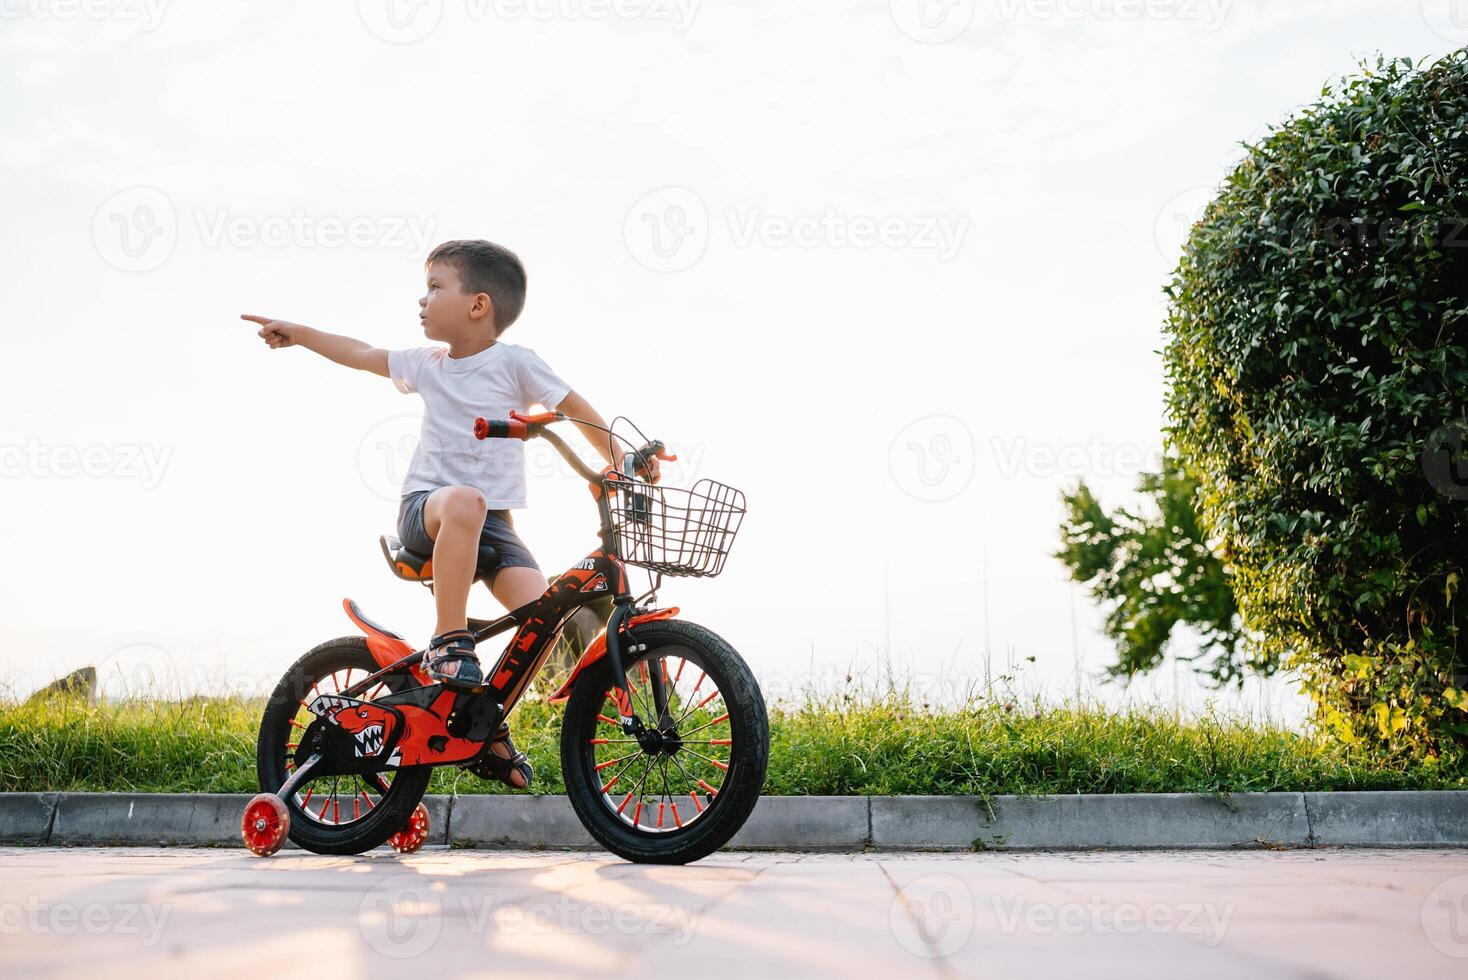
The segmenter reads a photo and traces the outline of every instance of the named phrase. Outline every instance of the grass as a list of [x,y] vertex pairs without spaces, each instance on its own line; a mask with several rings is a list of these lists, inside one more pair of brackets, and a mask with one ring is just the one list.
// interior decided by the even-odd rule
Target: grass
[[[1373,755],[1242,717],[1177,718],[1162,706],[1118,712],[1080,701],[1048,706],[1035,699],[973,697],[961,707],[929,709],[907,691],[891,686],[879,693],[808,694],[791,705],[780,700],[771,706],[771,761],[764,791],[767,795],[996,794],[1300,791],[1391,789],[1468,789],[1468,774],[1435,761]],[[28,704],[0,703],[0,791],[101,791],[254,793],[254,737],[262,704],[244,698],[135,699],[93,706],[80,699],[60,697]],[[517,742],[535,764],[537,793],[563,793],[559,759],[560,708],[527,698],[511,718]],[[464,794],[510,790],[450,767],[436,772],[430,792]]]

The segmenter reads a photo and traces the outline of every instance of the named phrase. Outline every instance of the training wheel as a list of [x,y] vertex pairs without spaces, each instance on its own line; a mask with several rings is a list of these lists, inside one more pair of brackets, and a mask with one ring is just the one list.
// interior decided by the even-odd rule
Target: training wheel
[[404,854],[411,854],[420,850],[428,836],[430,826],[428,813],[424,804],[418,803],[403,829],[392,835],[387,842],[394,850]]
[[289,834],[290,824],[289,813],[283,801],[274,793],[262,793],[250,800],[243,813],[241,828],[244,843],[255,855],[268,856],[279,850]]

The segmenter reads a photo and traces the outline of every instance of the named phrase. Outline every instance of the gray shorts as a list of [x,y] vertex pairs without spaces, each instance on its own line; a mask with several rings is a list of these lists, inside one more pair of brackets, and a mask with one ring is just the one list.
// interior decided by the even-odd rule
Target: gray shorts
[[[514,530],[510,510],[492,510],[487,512],[479,543],[476,579],[483,579],[492,584],[498,572],[506,567],[527,567],[539,570],[538,564]],[[398,522],[398,535],[404,547],[423,556],[431,556],[434,548],[433,540],[426,531],[424,512],[427,500],[433,491],[424,490],[406,494],[401,501]]]

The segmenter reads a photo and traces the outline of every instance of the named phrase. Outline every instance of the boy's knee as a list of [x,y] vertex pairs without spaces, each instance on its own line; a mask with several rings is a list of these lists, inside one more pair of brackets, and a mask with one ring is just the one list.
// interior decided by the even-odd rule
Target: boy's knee
[[482,492],[475,488],[463,486],[445,488],[442,492],[440,511],[442,520],[482,523],[487,512],[487,502]]

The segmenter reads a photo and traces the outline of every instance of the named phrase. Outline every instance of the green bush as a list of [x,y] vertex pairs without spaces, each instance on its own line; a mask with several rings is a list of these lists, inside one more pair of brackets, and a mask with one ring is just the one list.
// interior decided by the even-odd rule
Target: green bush
[[1468,281],[1468,53],[1462,50],[1435,63],[1382,62],[1324,91],[1319,101],[1251,147],[1195,227],[1171,285],[1166,361],[1171,442],[1201,485],[1201,506],[1210,532],[1220,540],[1247,629],[1260,635],[1263,652],[1300,671],[1327,732],[1460,766],[1468,740],[1468,675],[1458,642],[1462,615],[1459,586],[1468,545],[1468,502],[1460,485],[1468,359],[1463,342]]
[[1216,687],[1242,683],[1249,674],[1269,676],[1278,666],[1272,661],[1255,658],[1242,632],[1228,568],[1213,553],[1196,513],[1197,484],[1169,454],[1159,472],[1142,473],[1138,490],[1147,507],[1138,511],[1120,508],[1109,515],[1086,483],[1061,496],[1066,515],[1061,527],[1061,547],[1055,556],[1068,567],[1073,580],[1086,585],[1095,600],[1108,610],[1102,630],[1116,645],[1118,661],[1106,668],[1107,678],[1127,680],[1161,666],[1177,626],[1192,627],[1200,642],[1196,652],[1178,656],[1194,665],[1195,672],[1211,679]]

